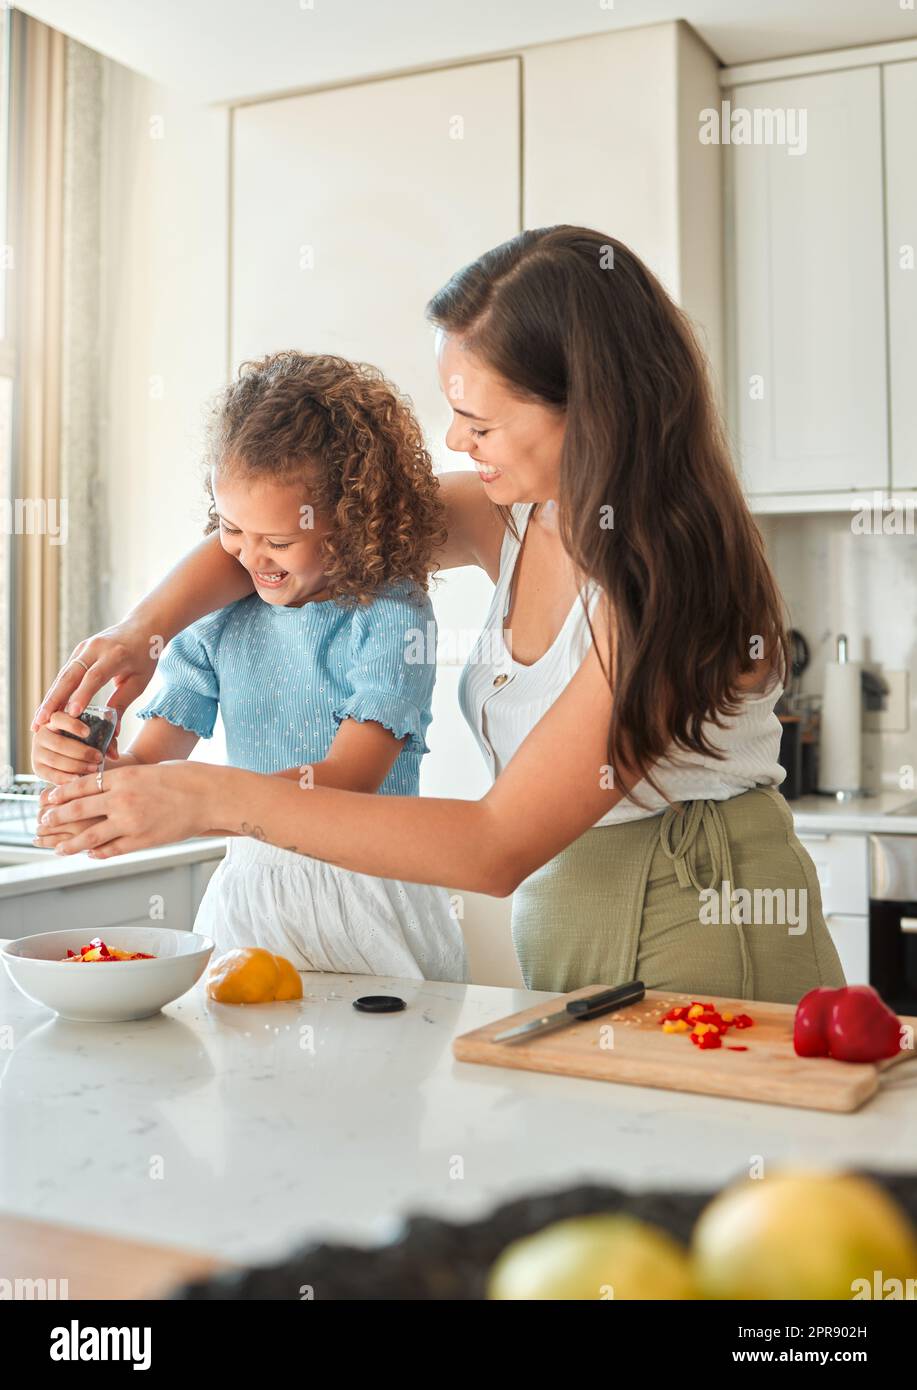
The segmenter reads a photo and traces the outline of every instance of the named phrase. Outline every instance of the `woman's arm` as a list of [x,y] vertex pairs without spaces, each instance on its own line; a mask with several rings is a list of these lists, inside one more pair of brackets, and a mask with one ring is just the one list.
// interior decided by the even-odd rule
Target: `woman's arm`
[[[39,833],[50,847],[64,834],[59,852],[75,853],[89,848],[101,857],[220,830],[252,836],[357,872],[504,896],[592,825],[621,798],[622,789],[609,786],[606,745],[612,695],[593,648],[572,681],[529,736],[486,796],[477,802],[448,799],[380,797],[317,787],[311,789],[231,769],[195,764],[125,769],[109,791],[99,794],[92,778],[79,779],[44,796],[47,810]],[[82,831],[78,821],[103,815],[105,819]]]
[[[142,694],[155,672],[157,655],[172,637],[198,619],[251,593],[253,586],[246,570],[223,549],[216,533],[191,550],[147,596],[118,623],[80,643],[48,691],[32,720],[32,732],[47,722],[53,712],[66,706],[69,713],[79,715],[100,689],[113,680],[117,688],[110,702],[120,715]],[[477,564],[496,580],[504,527],[474,472],[454,471],[440,476],[441,495],[446,509],[448,538],[434,558],[439,569]],[[89,669],[73,660],[78,657]]]
[[433,558],[440,570],[474,565],[482,568],[495,583],[498,577],[500,557],[505,528],[501,515],[489,500],[484,487],[474,471],[458,470],[440,475],[440,494],[446,509],[447,525],[447,540]]
[[224,550],[215,534],[199,544],[173,568],[163,581],[118,623],[80,643],[47,692],[32,721],[33,732],[48,721],[53,712],[66,706],[69,714],[80,714],[100,689],[113,680],[117,688],[109,703],[121,714],[141,695],[155,672],[157,660],[168,641],[194,621],[251,593],[254,587],[246,570]]

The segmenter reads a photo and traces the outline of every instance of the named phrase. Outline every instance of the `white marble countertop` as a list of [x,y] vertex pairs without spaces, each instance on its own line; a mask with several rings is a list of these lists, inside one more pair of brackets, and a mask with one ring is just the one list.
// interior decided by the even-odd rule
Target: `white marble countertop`
[[[895,791],[837,801],[827,796],[810,795],[788,802],[798,834],[813,833],[872,833],[917,835],[917,791]],[[914,808],[914,814],[900,815],[895,813],[905,806]]]
[[[917,1151],[917,1090],[904,1071],[856,1115],[839,1115],[457,1063],[449,1050],[454,1036],[549,996],[511,989],[306,974],[303,1002],[244,1008],[212,1005],[199,986],[152,1020],[116,1025],[67,1024],[22,997],[0,967],[0,1207],[8,1212],[199,1250],[235,1260],[266,1258],[303,1239],[324,1236],[372,1243],[390,1237],[405,1214],[424,1210],[458,1220],[480,1215],[504,1199],[591,1179],[635,1187],[711,1188],[745,1171],[753,1159],[913,1168]],[[352,1010],[351,999],[367,993],[398,993],[409,1006],[399,1014],[365,1015]]]

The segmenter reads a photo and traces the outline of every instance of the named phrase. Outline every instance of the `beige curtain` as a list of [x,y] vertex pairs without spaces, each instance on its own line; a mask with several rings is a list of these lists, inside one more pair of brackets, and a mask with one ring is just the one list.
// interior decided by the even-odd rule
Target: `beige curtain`
[[26,504],[22,515],[33,520],[26,530],[39,531],[44,518],[44,534],[16,534],[14,552],[13,676],[15,720],[14,757],[17,770],[28,770],[30,743],[28,724],[32,711],[58,669],[59,581],[61,546],[52,542],[52,527],[60,531],[65,501],[60,494],[60,438],[64,151],[66,40],[61,34],[17,12],[13,14],[11,115],[12,139],[10,181],[16,230],[15,317],[19,360],[14,467],[15,495]]

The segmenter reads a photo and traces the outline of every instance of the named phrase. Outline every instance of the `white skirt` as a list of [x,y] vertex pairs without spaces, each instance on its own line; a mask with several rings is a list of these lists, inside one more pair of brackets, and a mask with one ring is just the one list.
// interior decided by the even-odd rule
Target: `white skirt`
[[246,837],[229,839],[226,856],[209,881],[193,929],[214,939],[217,954],[233,948],[257,946],[287,957],[298,970],[465,982],[468,976],[462,931],[450,910],[450,900],[444,889],[358,874]]

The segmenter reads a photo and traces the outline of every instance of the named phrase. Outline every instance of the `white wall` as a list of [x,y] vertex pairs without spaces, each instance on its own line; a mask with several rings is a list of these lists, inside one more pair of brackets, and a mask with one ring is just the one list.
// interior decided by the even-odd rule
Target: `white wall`
[[102,458],[109,498],[106,604],[113,619],[163,574],[164,567],[200,537],[205,510],[199,461],[204,402],[225,380],[227,300],[227,203],[228,113],[188,106],[178,96],[112,63],[106,64],[103,163],[101,360],[103,381]]
[[101,383],[100,469],[107,496],[106,548],[101,557],[103,618],[110,622],[122,614],[200,537],[206,511],[199,463],[204,402],[225,381],[227,316],[228,112],[202,108],[114,63],[105,62],[101,238],[102,290],[100,349]]

